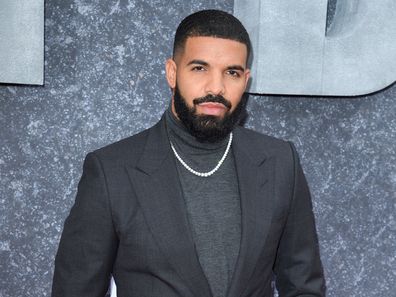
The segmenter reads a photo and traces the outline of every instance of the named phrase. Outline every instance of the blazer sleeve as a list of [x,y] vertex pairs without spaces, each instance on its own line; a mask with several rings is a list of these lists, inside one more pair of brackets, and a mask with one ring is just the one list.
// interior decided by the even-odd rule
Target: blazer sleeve
[[307,183],[294,146],[290,142],[294,165],[294,183],[291,203],[287,220],[280,241],[276,258],[274,269],[276,277],[276,286],[280,297],[291,297],[302,296],[306,297],[317,296],[325,296],[325,283],[322,266],[319,253],[319,249],[310,194]]
[[55,261],[55,269],[52,288],[52,297],[104,297],[109,287],[111,272],[117,249],[118,241],[113,225],[105,175],[99,159],[93,152],[86,156],[81,179],[78,186],[78,190],[75,202],[65,222],[64,227]]

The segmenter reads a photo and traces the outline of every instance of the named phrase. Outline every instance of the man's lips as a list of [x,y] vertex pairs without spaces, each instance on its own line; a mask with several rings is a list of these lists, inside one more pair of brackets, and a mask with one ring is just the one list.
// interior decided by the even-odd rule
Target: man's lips
[[216,102],[205,102],[197,105],[199,112],[203,114],[210,115],[214,115],[216,116],[223,115],[228,109],[224,104]]

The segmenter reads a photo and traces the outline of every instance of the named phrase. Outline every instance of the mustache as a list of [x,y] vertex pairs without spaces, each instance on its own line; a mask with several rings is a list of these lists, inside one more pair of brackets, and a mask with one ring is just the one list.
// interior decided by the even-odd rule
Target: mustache
[[221,95],[208,95],[203,97],[197,98],[193,100],[193,104],[196,105],[203,103],[211,102],[216,103],[220,103],[224,105],[227,109],[231,109],[231,103]]

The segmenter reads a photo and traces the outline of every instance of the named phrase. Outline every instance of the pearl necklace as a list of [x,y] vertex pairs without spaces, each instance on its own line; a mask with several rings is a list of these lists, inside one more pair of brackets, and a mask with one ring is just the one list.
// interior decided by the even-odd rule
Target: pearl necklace
[[231,131],[228,143],[225,151],[222,157],[216,166],[211,171],[207,172],[200,172],[196,171],[186,164],[176,151],[176,150],[172,142],[170,142],[171,146],[172,149],[175,155],[178,160],[187,170],[195,175],[202,177],[208,177],[214,174],[220,167],[224,161],[228,154],[232,142],[233,136],[233,135]]

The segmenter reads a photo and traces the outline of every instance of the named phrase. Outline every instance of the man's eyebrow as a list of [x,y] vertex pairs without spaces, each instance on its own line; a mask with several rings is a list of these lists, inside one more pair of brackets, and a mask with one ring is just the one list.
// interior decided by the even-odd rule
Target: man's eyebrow
[[208,63],[202,60],[196,59],[192,60],[186,65],[198,64],[199,65],[206,66],[210,65]]
[[232,66],[228,66],[227,69],[228,70],[239,70],[243,72],[245,71],[245,68],[239,65],[230,65]]
[[[209,63],[203,60],[195,59],[193,60],[192,60],[187,64],[188,66],[191,65],[195,64],[205,66],[209,66]],[[231,65],[226,67],[227,70],[238,70],[244,72],[245,70],[245,68],[240,65]]]

